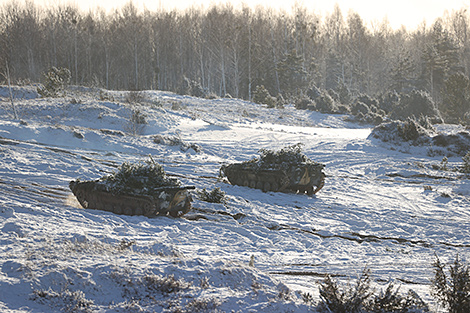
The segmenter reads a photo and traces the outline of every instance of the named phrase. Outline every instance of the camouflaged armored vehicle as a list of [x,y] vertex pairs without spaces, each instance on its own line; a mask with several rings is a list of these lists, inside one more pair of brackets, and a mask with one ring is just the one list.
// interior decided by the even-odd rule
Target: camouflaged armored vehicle
[[261,150],[261,157],[240,163],[236,163],[222,166],[220,170],[220,177],[226,176],[230,183],[233,185],[245,186],[258,189],[265,191],[286,192],[291,192],[312,195],[316,193],[324,186],[325,176],[323,172],[324,165],[313,161],[301,153],[301,149],[300,145],[295,145],[280,150],[276,152],[269,150]]
[[188,190],[195,188],[192,186],[181,186],[181,183],[175,179],[168,178],[160,165],[152,161],[145,164],[141,163],[135,164],[126,163],[122,164],[117,172],[93,181],[85,181],[75,180],[70,182],[70,188],[80,204],[86,209],[94,209],[112,212],[117,214],[132,215],[142,215],[150,217],[168,215],[174,217],[180,217],[187,213],[191,208],[191,196]]

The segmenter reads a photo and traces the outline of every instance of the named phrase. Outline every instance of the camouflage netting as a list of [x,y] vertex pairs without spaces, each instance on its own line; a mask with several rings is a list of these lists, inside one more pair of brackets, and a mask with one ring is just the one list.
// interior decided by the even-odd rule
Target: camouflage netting
[[278,151],[275,151],[267,149],[260,149],[260,157],[255,158],[251,160],[242,163],[247,165],[251,164],[258,169],[282,169],[286,170],[290,167],[294,165],[303,164],[307,165],[307,168],[312,168],[312,171],[318,167],[319,163],[315,162],[310,159],[304,154],[302,152],[302,145],[299,143],[294,145],[283,148]]
[[134,163],[125,162],[119,167],[117,172],[99,179],[99,182],[104,184],[107,190],[113,193],[152,195],[156,189],[164,187],[178,187],[182,184],[176,179],[167,177],[167,176],[162,166],[152,160],[144,162]]

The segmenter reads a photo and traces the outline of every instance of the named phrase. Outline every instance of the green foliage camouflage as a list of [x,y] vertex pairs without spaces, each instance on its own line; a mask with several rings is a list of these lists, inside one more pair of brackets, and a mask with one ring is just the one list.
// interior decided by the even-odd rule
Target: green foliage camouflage
[[166,187],[178,187],[182,184],[176,179],[167,177],[167,176],[162,166],[152,160],[148,161],[135,163],[125,162],[119,167],[117,171],[110,175],[102,177],[99,181],[106,186],[108,191],[115,193],[150,195],[154,194],[159,188]]
[[302,143],[297,143],[297,144],[286,147],[276,151],[268,149],[259,149],[260,156],[251,160],[243,162],[243,164],[254,167],[252,169],[279,169],[288,170],[291,166],[302,164],[306,165],[309,170],[313,173],[317,170],[319,163],[313,161],[306,156],[302,151]]

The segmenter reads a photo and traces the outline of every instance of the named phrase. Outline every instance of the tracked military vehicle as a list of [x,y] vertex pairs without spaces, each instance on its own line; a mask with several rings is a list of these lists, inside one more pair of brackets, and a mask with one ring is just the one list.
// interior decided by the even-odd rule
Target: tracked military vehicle
[[245,186],[258,189],[265,191],[286,192],[298,193],[312,195],[318,192],[324,186],[325,176],[323,172],[324,165],[311,160],[301,152],[301,145],[294,145],[275,152],[271,150],[260,150],[260,157],[240,163],[236,163],[222,166],[220,170],[220,177],[227,177],[228,181],[233,185]]
[[159,216],[165,216],[180,217],[187,213],[191,208],[191,196],[188,190],[196,188],[193,186],[181,186],[181,183],[175,179],[168,178],[160,165],[152,161],[145,164],[141,163],[137,164],[123,163],[117,172],[93,181],[85,181],[75,180],[70,182],[69,186],[79,203],[86,209],[94,209],[112,212],[117,214],[132,215],[142,215],[150,217]]

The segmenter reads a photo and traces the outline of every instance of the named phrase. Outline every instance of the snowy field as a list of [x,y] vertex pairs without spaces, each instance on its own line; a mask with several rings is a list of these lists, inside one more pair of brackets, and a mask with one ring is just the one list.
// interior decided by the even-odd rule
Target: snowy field
[[[77,87],[65,98],[37,99],[33,90],[17,87],[15,103],[20,119],[15,121],[5,86],[0,89],[0,312],[307,312],[315,309],[302,301],[302,293],[309,293],[319,301],[318,284],[328,273],[344,284],[356,278],[366,266],[371,269],[374,287],[379,290],[393,280],[403,293],[412,288],[437,312],[442,310],[431,298],[429,283],[435,254],[444,262],[452,262],[457,252],[467,264],[470,259],[470,183],[457,172],[436,170],[431,165],[441,164],[442,156],[429,157],[425,147],[392,147],[370,137],[371,126],[349,123],[346,116],[295,110],[291,105],[281,109],[268,109],[261,105],[234,99],[206,100],[156,91],[146,91],[140,105],[125,103],[127,92],[109,92],[113,100],[100,101],[97,91]],[[112,172],[125,161],[147,161],[150,155],[164,167],[167,173],[199,189],[220,187],[227,195],[227,204],[213,204],[201,201],[193,191],[193,209],[182,218],[126,216],[81,208],[68,187],[69,181],[95,179]],[[260,148],[278,149],[302,142],[304,153],[313,160],[325,164],[326,181],[324,189],[314,196],[269,192],[231,185],[217,179],[220,165],[247,160],[257,156]],[[141,136],[128,135],[130,114],[134,108],[146,115],[147,124]],[[200,151],[154,143],[154,135],[177,136],[185,143],[199,145]],[[459,166],[460,157],[449,158],[449,167]]]

